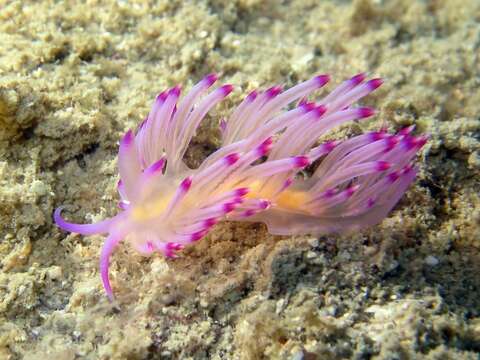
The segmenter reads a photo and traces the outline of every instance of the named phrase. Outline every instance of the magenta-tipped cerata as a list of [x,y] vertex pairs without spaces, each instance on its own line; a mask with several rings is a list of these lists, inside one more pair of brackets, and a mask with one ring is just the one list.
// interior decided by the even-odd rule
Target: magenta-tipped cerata
[[[182,97],[180,87],[176,86],[159,94],[154,102],[150,113],[135,132],[128,131],[120,142],[118,165],[121,180],[118,184],[120,212],[112,218],[93,224],[82,225],[67,222],[61,216],[61,207],[55,211],[54,220],[64,230],[87,235],[103,233],[108,234],[100,255],[100,273],[108,298],[113,299],[108,270],[111,254],[121,241],[128,241],[140,254],[148,255],[156,251],[172,258],[186,246],[201,240],[218,221],[229,220],[264,222],[272,234],[316,234],[353,231],[379,223],[399,200],[415,177],[416,169],[412,164],[416,154],[426,141],[426,137],[411,136],[412,126],[390,135],[384,130],[355,136],[342,142],[330,141],[318,144],[319,138],[348,121],[366,119],[376,114],[373,108],[355,107],[355,103],[382,85],[382,79],[367,80],[364,73],[353,76],[341,84],[329,94],[313,102],[309,98],[329,81],[329,75],[320,75],[285,90],[278,86],[262,91],[251,91],[228,118],[221,120],[222,146],[195,169],[188,168],[182,158],[199,125],[209,111],[233,90],[233,85],[224,85],[209,91],[218,78],[215,74],[208,75]],[[314,169],[307,178],[303,169],[315,162]]]

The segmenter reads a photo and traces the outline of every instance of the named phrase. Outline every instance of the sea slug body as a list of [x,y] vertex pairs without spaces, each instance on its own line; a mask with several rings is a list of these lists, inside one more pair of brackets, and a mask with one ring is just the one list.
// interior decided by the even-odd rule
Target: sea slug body
[[[357,230],[380,222],[399,200],[415,177],[417,171],[413,163],[416,154],[427,140],[425,136],[411,136],[412,126],[393,134],[381,131],[362,134],[341,142],[329,141],[318,144],[318,139],[333,128],[350,121],[366,119],[374,115],[375,111],[368,107],[352,107],[354,103],[382,85],[382,79],[366,80],[365,74],[359,74],[341,84],[323,99],[311,103],[305,99],[329,81],[329,75],[320,75],[284,91],[279,86],[263,91],[253,91],[241,102],[228,119],[220,122],[223,145],[196,169],[189,169],[182,160],[186,150],[200,123],[210,109],[223,100],[233,89],[233,85],[224,85],[208,92],[218,77],[212,74],[202,79],[181,100],[178,86],[158,94],[148,116],[135,132],[129,130],[121,139],[118,156],[120,212],[112,218],[93,224],[76,224],[65,221],[61,216],[62,207],[54,212],[55,223],[64,230],[85,235],[108,233],[100,255],[100,273],[108,298],[114,299],[108,272],[110,256],[122,239],[128,241],[138,252],[147,255],[158,251],[171,258],[186,246],[202,239],[217,222],[227,220],[264,222],[272,234],[317,234]],[[298,176],[299,172],[315,161],[317,165],[310,177]],[[296,107],[286,108],[296,101]]]

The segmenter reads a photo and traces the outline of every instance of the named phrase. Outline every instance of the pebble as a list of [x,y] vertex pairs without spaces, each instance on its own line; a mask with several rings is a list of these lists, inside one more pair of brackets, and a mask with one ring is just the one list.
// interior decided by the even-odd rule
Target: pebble
[[63,272],[61,267],[59,266],[51,266],[47,271],[47,276],[52,280],[57,280],[62,277]]
[[435,257],[431,255],[428,255],[424,260],[427,265],[431,266],[435,266],[439,264],[439,260]]

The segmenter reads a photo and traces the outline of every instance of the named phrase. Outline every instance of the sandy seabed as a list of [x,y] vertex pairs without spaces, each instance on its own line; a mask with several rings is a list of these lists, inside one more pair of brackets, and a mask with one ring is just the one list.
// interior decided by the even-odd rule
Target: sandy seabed
[[[0,359],[478,359],[480,348],[480,48],[480,1],[440,0],[271,1],[249,0],[223,1],[2,1],[0,9]],[[374,120],[337,129],[338,138],[387,125],[391,131],[415,123],[417,132],[431,135],[418,160],[420,172],[417,180],[389,217],[376,227],[350,236],[282,237],[269,235],[262,224],[228,223],[218,224],[206,239],[184,251],[179,259],[143,258],[124,245],[112,257],[111,275],[117,301],[110,305],[101,286],[97,266],[102,236],[84,237],[60,231],[52,222],[53,208],[68,203],[66,214],[71,221],[90,222],[116,214],[116,154],[120,135],[143,120],[157,92],[180,82],[186,89],[208,72],[221,73],[221,81],[236,84],[237,90],[208,117],[187,153],[186,161],[194,167],[219,146],[218,120],[232,110],[246,91],[275,84],[290,86],[317,73],[330,73],[335,84],[361,71],[387,79],[383,87],[364,101],[380,110]]]

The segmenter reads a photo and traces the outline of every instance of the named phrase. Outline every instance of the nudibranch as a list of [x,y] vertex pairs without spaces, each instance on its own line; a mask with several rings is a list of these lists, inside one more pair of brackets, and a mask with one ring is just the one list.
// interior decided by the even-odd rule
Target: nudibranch
[[[127,240],[140,254],[148,255],[156,251],[172,258],[186,246],[202,239],[217,222],[227,220],[264,222],[271,234],[320,234],[353,231],[379,223],[395,205],[415,178],[417,170],[413,163],[416,154],[427,140],[425,136],[412,136],[412,125],[392,135],[382,130],[355,136],[343,141],[319,141],[329,130],[350,121],[366,119],[376,114],[372,108],[352,106],[383,83],[378,77],[367,81],[365,74],[359,74],[342,83],[322,99],[314,101],[307,100],[311,94],[324,86],[329,80],[329,75],[320,75],[283,91],[278,85],[263,91],[251,91],[227,119],[219,121],[223,146],[206,158],[197,169],[186,167],[183,157],[197,128],[211,108],[223,100],[233,89],[233,85],[224,85],[209,91],[218,78],[213,74],[205,77],[182,98],[180,87],[176,86],[158,95],[148,115],[135,132],[129,130],[121,139],[118,156],[120,211],[116,216],[93,224],[76,224],[65,221],[61,216],[62,207],[55,210],[54,219],[57,225],[64,230],[85,235],[108,233],[100,255],[100,273],[108,298],[114,299],[109,279],[109,263],[112,252],[122,240]],[[315,161],[307,176],[303,170]]]

